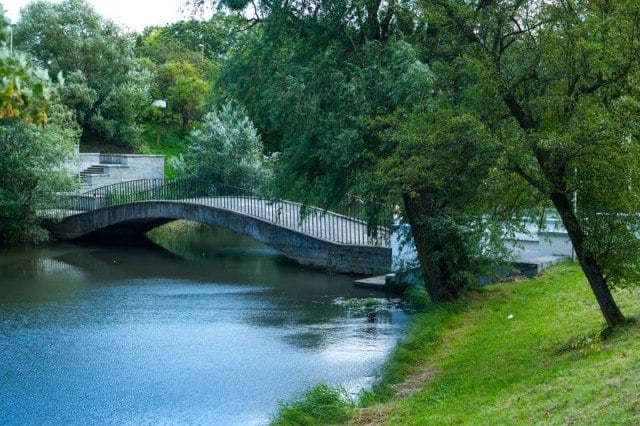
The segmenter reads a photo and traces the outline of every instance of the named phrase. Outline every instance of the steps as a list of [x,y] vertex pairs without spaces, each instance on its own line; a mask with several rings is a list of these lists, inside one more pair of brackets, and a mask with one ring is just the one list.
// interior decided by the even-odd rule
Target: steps
[[162,179],[164,176],[164,156],[158,155],[132,154],[115,154],[83,153],[79,155],[77,168],[73,172],[78,178],[80,186],[79,191],[83,193],[102,187],[130,180],[151,179]]
[[103,175],[105,170],[105,166],[95,165],[91,165],[91,166],[81,171],[80,174],[81,179],[93,175]]

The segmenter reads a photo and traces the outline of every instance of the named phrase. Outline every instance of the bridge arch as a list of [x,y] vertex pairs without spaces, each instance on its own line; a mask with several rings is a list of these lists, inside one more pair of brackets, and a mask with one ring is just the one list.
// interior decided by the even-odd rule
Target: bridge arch
[[55,238],[63,240],[73,240],[106,230],[117,230],[121,232],[142,234],[165,223],[180,219],[203,223],[227,229],[260,242],[279,251],[288,257],[305,266],[347,273],[373,274],[388,271],[391,265],[391,248],[385,247],[338,243],[321,239],[305,233],[248,214],[214,206],[182,201],[142,201],[113,205],[68,216],[58,221],[47,220],[45,226]]

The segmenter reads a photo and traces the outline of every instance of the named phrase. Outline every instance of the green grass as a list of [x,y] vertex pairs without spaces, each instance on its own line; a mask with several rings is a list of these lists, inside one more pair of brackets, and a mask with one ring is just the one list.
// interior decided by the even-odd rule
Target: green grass
[[[539,278],[513,283],[494,285],[470,293],[447,314],[438,309],[415,316],[409,340],[400,346],[388,364],[396,364],[404,351],[415,354],[414,362],[406,363],[406,370],[426,368],[432,372],[418,391],[407,397],[392,399],[384,408],[388,424],[512,424],[549,423],[638,424],[640,420],[640,329],[635,323],[620,329],[604,340],[599,334],[605,325],[592,295],[580,270],[575,265],[563,264],[552,269]],[[626,315],[638,316],[640,297],[638,292],[621,291],[615,294]],[[434,329],[435,342],[419,334],[424,327]],[[386,373],[382,383],[397,381],[397,374]],[[412,348],[421,348],[419,354]]]
[[334,424],[341,423],[345,421],[349,418],[354,405],[348,398],[346,394],[343,390],[333,388],[325,384],[319,384],[307,390],[299,399],[289,402],[280,402],[277,417],[272,420],[272,424],[280,426],[289,425],[301,425]]
[[[144,135],[144,142],[140,149],[141,153],[164,155],[166,160],[172,157],[175,157],[184,152],[185,148],[184,142],[179,127],[168,127],[165,129],[157,125],[148,125]],[[165,160],[165,177],[169,179],[178,177],[176,171],[171,168],[169,164]]]
[[[461,302],[444,305],[428,305],[423,312],[412,315],[412,322],[404,340],[398,345],[381,371],[380,383],[361,396],[360,407],[352,412],[351,424],[439,425],[446,424],[640,424],[640,326],[634,322],[605,337],[600,334],[605,325],[596,303],[579,268],[571,264],[562,264],[531,280],[493,285],[470,291]],[[614,294],[627,316],[637,317],[640,312],[640,290],[621,291]]]

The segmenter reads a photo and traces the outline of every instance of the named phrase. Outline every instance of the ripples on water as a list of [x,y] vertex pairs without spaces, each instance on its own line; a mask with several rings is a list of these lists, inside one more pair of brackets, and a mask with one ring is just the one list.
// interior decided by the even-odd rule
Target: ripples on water
[[[173,423],[220,424],[265,424],[273,413],[276,400],[290,398],[318,381],[343,386],[353,393],[369,384],[374,373],[396,341],[407,316],[394,304],[385,305],[385,295],[352,287],[352,277],[306,270],[267,248],[217,229],[184,229],[178,234],[156,236],[170,251],[151,245],[131,247],[108,247],[64,245],[16,249],[0,253],[0,424]],[[349,301],[354,298],[363,300],[372,296],[382,300],[365,309]]]

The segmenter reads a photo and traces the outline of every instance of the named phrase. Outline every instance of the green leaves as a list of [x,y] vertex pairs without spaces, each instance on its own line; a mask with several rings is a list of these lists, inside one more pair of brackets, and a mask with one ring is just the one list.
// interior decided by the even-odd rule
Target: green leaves
[[[496,167],[491,171],[491,185],[507,189],[498,192],[493,204],[508,210],[538,201],[541,212],[552,203],[560,215],[607,322],[612,327],[623,323],[624,319],[606,285],[638,280],[637,267],[640,256],[637,186],[634,181],[638,162],[636,121],[620,106],[624,104],[634,108],[632,99],[637,97],[637,76],[640,69],[640,4],[636,1],[579,1],[552,1],[542,4],[521,1],[483,2],[481,7],[465,2],[436,2],[423,4],[427,16],[438,16],[438,25],[447,28],[447,38],[437,35],[429,49],[433,56],[433,69],[453,78],[436,80],[445,83],[455,104],[480,119],[491,139],[498,142]],[[458,40],[454,47],[444,41]]]
[[236,108],[229,102],[218,110],[208,113],[205,117],[201,127],[192,131],[189,138],[187,151],[184,156],[182,164],[174,164],[188,175],[202,176],[223,181],[231,177],[260,178],[266,177],[269,172],[265,167],[265,160],[262,143],[253,124],[246,115],[244,110]]
[[60,76],[63,72],[68,80],[69,88],[62,88],[62,101],[75,111],[79,124],[86,130],[108,139],[135,145],[139,137],[139,113],[132,114],[132,110],[141,111],[150,103],[149,95],[139,96],[139,92],[149,91],[148,78],[141,78],[142,72],[134,55],[132,37],[123,34],[115,24],[102,18],[83,0],[66,0],[57,4],[41,1],[32,2],[22,10],[21,18],[14,30],[14,40],[17,47],[33,55],[44,69],[39,72],[44,74],[48,72],[53,76]]
[[0,120],[10,120],[16,118],[29,122],[34,122],[38,124],[45,124],[47,120],[46,112],[53,89],[46,74],[34,67],[29,65],[25,56],[20,53],[10,51],[3,45],[0,49]]
[[79,130],[70,112],[55,101],[51,105],[46,126],[17,120],[5,122],[0,127],[0,245],[7,245],[19,242],[38,240],[44,238],[46,234],[38,227],[36,209],[47,204],[45,200],[50,200],[60,191],[72,189],[74,185],[72,179],[61,167],[70,154],[79,136]]

